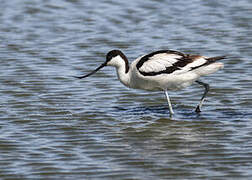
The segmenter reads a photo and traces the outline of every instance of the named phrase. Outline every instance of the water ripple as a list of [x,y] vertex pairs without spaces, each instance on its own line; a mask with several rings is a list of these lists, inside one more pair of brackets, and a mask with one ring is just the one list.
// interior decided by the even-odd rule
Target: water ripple
[[[41,0],[30,2],[14,1],[1,1],[0,12],[0,73],[0,101],[0,132],[0,179],[57,179],[61,178],[66,179],[249,179],[251,175],[252,156],[251,145],[252,129],[251,56],[251,3],[246,0],[229,2],[193,0],[189,2],[179,1],[106,1],[82,1],[74,0],[58,2]],[[217,73],[201,79],[210,84],[211,89],[203,106],[203,113],[197,114],[194,110],[203,92],[201,87],[194,85],[182,91],[170,93],[176,115],[171,120],[163,92],[147,92],[124,88],[117,79],[113,68],[107,68],[85,80],[76,80],[72,76],[87,73],[105,61],[106,52],[112,49],[121,49],[132,60],[145,53],[159,49],[172,49],[190,53],[204,54],[208,56],[225,55],[229,57],[224,60],[225,68]]]

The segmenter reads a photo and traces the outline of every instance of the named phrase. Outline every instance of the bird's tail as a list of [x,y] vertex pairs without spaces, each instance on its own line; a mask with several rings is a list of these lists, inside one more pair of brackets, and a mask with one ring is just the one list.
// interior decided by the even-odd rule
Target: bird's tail
[[196,70],[195,68],[195,72],[199,75],[202,76],[206,75],[211,74],[219,70],[220,69],[224,68],[224,64],[220,62],[215,62],[226,58],[226,56],[215,56],[217,57],[213,57],[207,58],[207,62],[203,64],[199,67]]
[[207,58],[207,59],[209,63],[212,63],[216,61],[221,60],[226,58],[226,56],[215,56],[217,57],[213,57]]

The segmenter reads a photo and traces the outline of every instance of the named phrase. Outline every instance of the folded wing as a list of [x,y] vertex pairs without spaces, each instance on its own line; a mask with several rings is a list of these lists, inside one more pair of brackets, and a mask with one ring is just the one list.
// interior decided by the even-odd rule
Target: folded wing
[[[144,76],[153,76],[163,74],[171,74],[176,75],[190,71],[209,64],[215,62],[213,58],[209,58],[202,56],[198,55],[194,55],[184,54],[177,51],[167,50],[160,50],[162,51],[157,51],[144,56],[138,61],[137,66],[138,71]],[[225,57],[221,57],[216,59],[217,60],[222,59]]]

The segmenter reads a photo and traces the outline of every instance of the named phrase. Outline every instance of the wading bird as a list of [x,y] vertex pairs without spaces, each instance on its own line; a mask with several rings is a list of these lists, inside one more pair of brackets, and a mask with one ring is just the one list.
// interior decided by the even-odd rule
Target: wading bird
[[168,93],[169,90],[179,90],[189,86],[194,82],[204,86],[205,90],[200,102],[196,108],[195,112],[200,112],[204,100],[209,89],[209,85],[203,82],[198,80],[201,76],[210,74],[215,72],[224,67],[223,63],[217,61],[225,58],[225,56],[209,57],[198,55],[185,54],[177,51],[169,50],[164,50],[156,51],[138,58],[129,65],[127,57],[119,50],[112,50],[107,53],[106,57],[106,61],[93,71],[87,75],[81,76],[74,76],[80,79],[85,78],[95,73],[102,68],[106,66],[114,66],[117,71],[117,76],[121,83],[130,88],[147,90],[154,91],[164,91],[168,103],[170,115],[174,114],[171,103]]

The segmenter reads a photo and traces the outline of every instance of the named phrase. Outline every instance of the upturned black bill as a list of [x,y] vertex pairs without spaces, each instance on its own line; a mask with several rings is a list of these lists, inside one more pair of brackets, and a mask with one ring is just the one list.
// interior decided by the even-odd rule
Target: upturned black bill
[[85,78],[89,76],[90,76],[98,71],[102,68],[106,66],[106,63],[101,64],[100,66],[90,73],[86,75],[82,76],[74,76],[75,78],[79,78],[80,79]]

